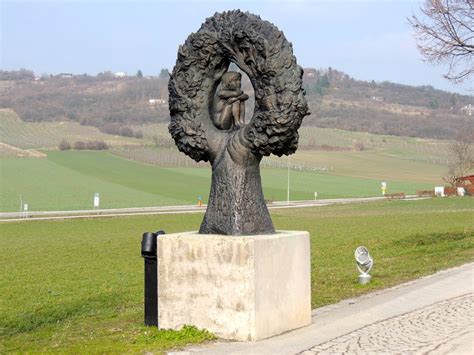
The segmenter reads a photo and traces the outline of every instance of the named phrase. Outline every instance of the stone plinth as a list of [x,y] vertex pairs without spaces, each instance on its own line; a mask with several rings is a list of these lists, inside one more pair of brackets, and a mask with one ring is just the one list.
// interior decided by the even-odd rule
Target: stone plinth
[[243,236],[201,235],[193,232],[161,235],[158,239],[158,326],[162,329],[170,328],[177,329],[187,324],[207,329],[223,339],[246,340],[258,340],[311,324],[310,255],[309,232],[280,231],[270,235]]

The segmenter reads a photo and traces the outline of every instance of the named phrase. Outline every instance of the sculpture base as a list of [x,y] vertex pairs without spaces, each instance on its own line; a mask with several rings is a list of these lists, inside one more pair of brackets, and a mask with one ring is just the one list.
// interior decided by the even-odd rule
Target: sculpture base
[[280,231],[270,235],[234,236],[212,235],[204,235],[192,232],[160,235],[158,239],[158,328],[163,329],[178,329],[187,324],[206,329],[221,338],[248,341],[255,341],[311,324],[310,249],[309,232]]

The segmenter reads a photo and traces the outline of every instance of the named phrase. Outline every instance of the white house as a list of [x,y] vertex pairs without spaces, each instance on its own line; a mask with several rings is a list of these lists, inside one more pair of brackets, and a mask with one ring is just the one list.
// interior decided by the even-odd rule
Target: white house
[[472,111],[474,110],[474,106],[470,104],[469,104],[465,106],[460,109],[460,112],[463,113],[467,114],[468,116],[472,116]]
[[166,100],[162,99],[149,99],[148,101],[150,106],[157,106],[164,105],[166,104]]

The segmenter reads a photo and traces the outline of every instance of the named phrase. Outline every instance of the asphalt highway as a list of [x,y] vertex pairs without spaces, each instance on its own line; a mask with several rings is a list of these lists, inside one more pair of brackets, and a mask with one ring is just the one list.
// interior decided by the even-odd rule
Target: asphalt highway
[[[94,218],[140,215],[154,215],[165,214],[188,213],[201,213],[205,211],[206,205],[199,206],[195,205],[181,205],[177,206],[142,207],[134,208],[120,208],[112,209],[90,210],[58,211],[29,211],[27,214],[18,212],[8,212],[0,213],[0,222],[64,219]],[[292,201],[278,201],[266,204],[269,209],[300,208],[337,204],[358,203],[377,201],[387,199],[381,195],[380,197],[347,198]],[[412,195],[407,195],[404,200],[420,199],[418,196]]]

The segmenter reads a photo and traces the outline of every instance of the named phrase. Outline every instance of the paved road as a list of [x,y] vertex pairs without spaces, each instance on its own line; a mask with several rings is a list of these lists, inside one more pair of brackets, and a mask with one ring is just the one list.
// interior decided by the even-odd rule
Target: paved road
[[279,336],[253,343],[235,342],[224,342],[191,348],[182,353],[237,354],[360,354],[474,354],[474,262],[403,284],[390,289],[384,290],[314,310],[311,325]]
[[[167,206],[151,207],[125,208],[94,210],[58,211],[32,211],[28,212],[28,218],[24,218],[24,215],[18,212],[8,212],[0,213],[0,222],[14,221],[37,220],[67,219],[84,218],[93,218],[121,216],[140,215],[168,214],[175,213],[201,213],[205,211],[206,205],[199,207],[195,205],[182,205],[180,206]],[[321,206],[333,204],[356,203],[384,200],[386,197],[367,197],[363,198],[351,198],[331,199],[315,200],[291,201],[288,203],[285,201],[279,201],[268,204],[268,209],[295,208],[302,208],[316,206]],[[415,196],[407,196],[406,199],[420,199]]]

